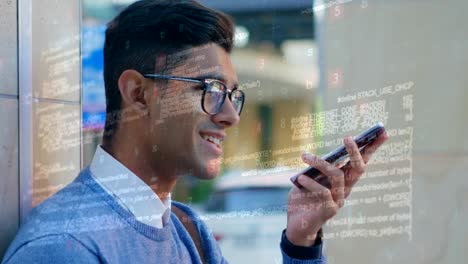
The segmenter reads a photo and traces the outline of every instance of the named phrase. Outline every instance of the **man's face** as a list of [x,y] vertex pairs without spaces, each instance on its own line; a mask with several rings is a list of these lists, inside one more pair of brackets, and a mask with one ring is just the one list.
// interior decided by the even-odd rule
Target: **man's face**
[[[220,167],[220,158],[222,154],[222,141],[226,139],[226,129],[239,123],[239,116],[227,97],[219,114],[209,115],[202,110],[201,103],[202,94],[201,85],[194,83],[173,80],[169,80],[165,85],[160,82],[153,82],[150,110],[150,130],[148,142],[151,146],[152,160],[159,172],[178,175],[189,174],[201,179],[212,179],[218,175]],[[183,62],[169,72],[168,74],[179,77],[196,78],[202,77],[216,79],[225,83],[228,89],[232,90],[238,83],[237,77],[230,60],[229,54],[222,48],[215,44],[209,44],[193,48],[188,52],[184,52]],[[168,63],[171,59],[179,60],[178,55],[165,58]]]

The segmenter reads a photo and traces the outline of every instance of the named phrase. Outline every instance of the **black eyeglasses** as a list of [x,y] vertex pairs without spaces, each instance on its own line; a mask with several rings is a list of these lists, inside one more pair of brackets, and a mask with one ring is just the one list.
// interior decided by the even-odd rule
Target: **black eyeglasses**
[[150,74],[144,74],[143,76],[146,78],[161,79],[181,81],[202,84],[203,93],[201,103],[203,111],[210,115],[215,115],[219,113],[225,101],[227,94],[231,102],[239,116],[240,116],[245,100],[245,96],[244,92],[235,88],[232,90],[227,89],[226,85],[222,82],[218,80],[214,79],[204,78],[198,79],[173,76],[168,75]]

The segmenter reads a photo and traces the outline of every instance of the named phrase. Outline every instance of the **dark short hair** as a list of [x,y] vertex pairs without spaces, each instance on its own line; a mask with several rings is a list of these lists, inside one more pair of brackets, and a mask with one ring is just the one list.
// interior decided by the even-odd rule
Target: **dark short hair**
[[218,11],[206,7],[192,0],[141,0],[130,5],[118,14],[113,20],[108,23],[105,34],[104,57],[104,75],[106,102],[106,120],[103,137],[103,141],[110,141],[118,127],[118,123],[120,119],[122,98],[118,86],[118,80],[121,74],[127,69],[133,69],[143,73],[149,73],[166,70],[174,65],[165,65],[163,69],[155,69],[156,58],[162,55],[166,56],[180,52],[190,47],[195,47],[210,43],[217,43],[230,54],[233,44],[233,23],[230,17]]

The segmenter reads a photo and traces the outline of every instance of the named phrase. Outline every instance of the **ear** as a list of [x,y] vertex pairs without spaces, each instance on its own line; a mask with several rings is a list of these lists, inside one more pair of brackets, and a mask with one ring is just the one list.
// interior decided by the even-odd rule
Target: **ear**
[[129,69],[124,71],[120,76],[118,81],[118,85],[122,98],[122,105],[129,107],[133,110],[138,112],[142,116],[148,114],[148,103],[145,98],[145,80],[144,76],[137,71]]

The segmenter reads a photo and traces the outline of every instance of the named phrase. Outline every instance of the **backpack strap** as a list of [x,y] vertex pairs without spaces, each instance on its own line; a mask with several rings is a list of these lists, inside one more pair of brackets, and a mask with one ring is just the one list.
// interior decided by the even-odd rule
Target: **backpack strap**
[[196,247],[202,262],[202,263],[206,263],[202,246],[199,234],[197,228],[185,212],[176,206],[172,205],[174,206],[171,206],[171,211],[176,215],[190,235]]

